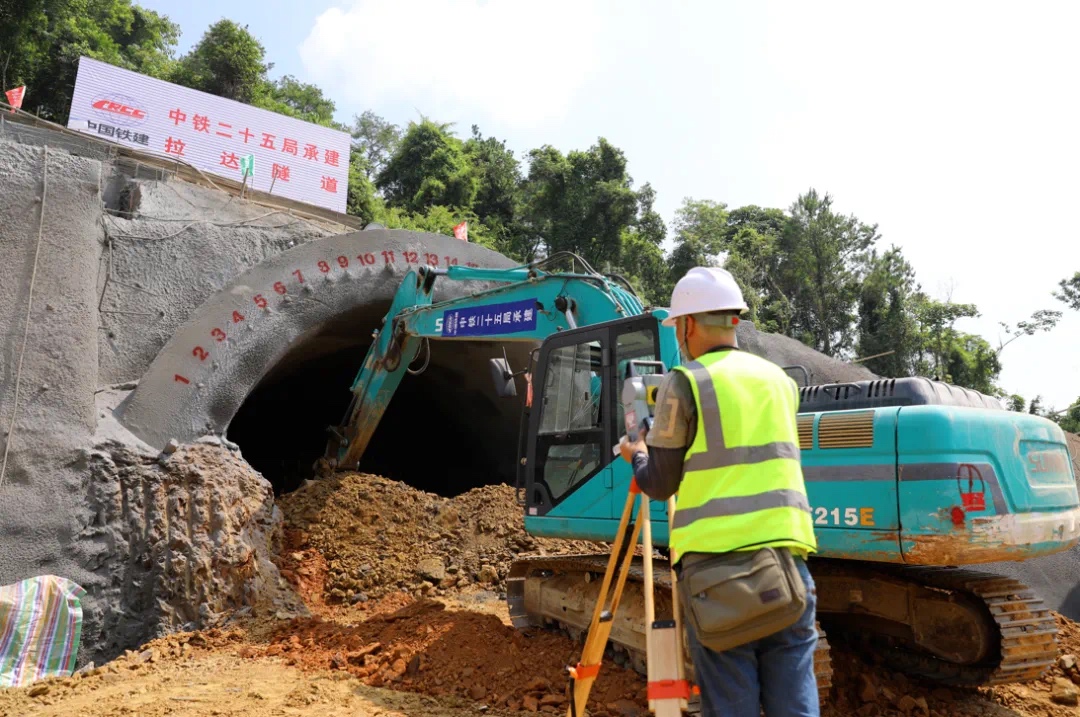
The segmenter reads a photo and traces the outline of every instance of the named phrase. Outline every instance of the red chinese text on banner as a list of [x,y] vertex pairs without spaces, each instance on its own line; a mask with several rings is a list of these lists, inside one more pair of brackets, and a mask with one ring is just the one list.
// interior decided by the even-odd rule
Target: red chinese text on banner
[[453,229],[455,238],[465,241],[468,241],[468,236],[467,221],[464,221],[457,225]]
[[6,91],[6,96],[8,100],[8,104],[12,107],[11,112],[14,113],[16,108],[21,108],[23,99],[25,92],[25,86],[21,86],[16,88]]

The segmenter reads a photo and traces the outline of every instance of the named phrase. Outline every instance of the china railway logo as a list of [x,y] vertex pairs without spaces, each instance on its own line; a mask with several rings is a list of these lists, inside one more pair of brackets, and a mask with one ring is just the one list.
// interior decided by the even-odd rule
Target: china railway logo
[[110,94],[95,98],[91,106],[98,116],[124,126],[133,126],[142,124],[147,116],[146,111],[138,107],[138,103],[133,98],[122,95]]

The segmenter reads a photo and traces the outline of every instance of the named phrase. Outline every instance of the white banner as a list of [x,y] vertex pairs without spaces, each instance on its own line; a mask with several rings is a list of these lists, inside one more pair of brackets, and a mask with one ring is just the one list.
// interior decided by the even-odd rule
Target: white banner
[[85,57],[80,58],[68,127],[113,142],[166,157],[176,157],[210,174],[243,181],[242,163],[247,155],[253,155],[253,172],[247,179],[249,187],[344,213],[346,208],[350,138],[349,134],[153,78]]

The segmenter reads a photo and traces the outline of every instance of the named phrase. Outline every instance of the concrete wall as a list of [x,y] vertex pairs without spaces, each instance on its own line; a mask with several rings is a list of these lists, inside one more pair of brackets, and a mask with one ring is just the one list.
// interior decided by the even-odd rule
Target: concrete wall
[[[0,177],[4,177],[0,213],[0,421],[5,449],[10,442],[9,459],[0,498],[4,516],[0,520],[0,584],[51,571],[79,581],[86,579],[71,539],[79,510],[79,450],[96,428],[94,395],[98,372],[96,272],[102,244],[100,196],[101,163],[52,149],[0,142]],[[19,392],[18,411],[11,434],[19,359],[29,307],[29,325]],[[37,252],[40,220],[40,248]]]
[[[99,289],[103,294],[100,338],[101,370],[98,378],[102,385],[137,380],[178,327],[209,296],[252,267],[291,248],[331,234],[328,230],[281,213],[267,218],[265,209],[228,201],[231,197],[205,196],[209,191],[175,186],[176,182],[132,182],[133,191],[138,192],[140,210],[156,219],[124,219],[109,215],[104,218],[109,241],[101,262]],[[212,199],[222,203],[215,207]]]
[[[281,517],[274,509],[269,483],[251,469],[225,471],[204,453],[166,460],[115,423],[111,412],[123,394],[100,388],[111,383],[138,379],[174,330],[209,295],[249,267],[292,246],[331,234],[334,230],[225,198],[210,190],[174,186],[173,182],[132,182],[129,171],[113,164],[108,153],[72,141],[49,147],[50,132],[20,127],[18,132],[0,131],[0,453],[11,444],[0,496],[0,585],[51,572],[72,579],[87,589],[80,663],[106,660],[164,630],[205,625],[221,610],[253,605],[282,586],[268,555]],[[18,413],[14,414],[17,373],[25,329],[27,341],[19,385]],[[271,610],[291,606],[287,597],[272,597]],[[115,217],[120,205],[133,219]],[[217,524],[233,526],[226,534],[213,528]]]

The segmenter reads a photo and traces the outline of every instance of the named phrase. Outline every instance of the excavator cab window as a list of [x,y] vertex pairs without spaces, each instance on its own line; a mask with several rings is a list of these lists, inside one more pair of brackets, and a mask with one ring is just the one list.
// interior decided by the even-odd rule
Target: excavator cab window
[[660,352],[656,319],[646,316],[638,316],[592,326],[561,332],[548,338],[539,351],[534,379],[534,401],[528,421],[529,438],[524,445],[526,502],[530,515],[542,515],[611,465],[613,458],[612,448],[622,434],[622,408],[618,397],[631,360],[656,360]]
[[604,432],[601,409],[603,392],[602,367],[603,363],[600,341],[585,341],[552,348],[547,354],[539,405],[539,422],[537,440],[542,468],[538,477],[548,495],[556,502],[601,467]]

